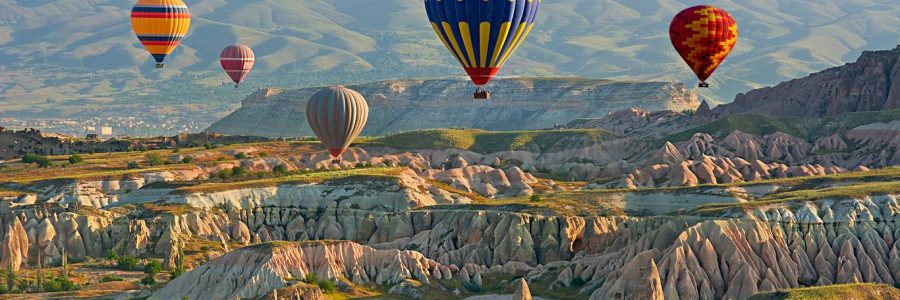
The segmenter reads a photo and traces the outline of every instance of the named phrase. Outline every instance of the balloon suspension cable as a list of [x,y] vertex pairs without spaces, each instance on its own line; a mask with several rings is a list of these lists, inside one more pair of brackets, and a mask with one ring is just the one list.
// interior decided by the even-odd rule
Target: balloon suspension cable
[[156,66],[155,66],[157,69],[164,68],[164,63],[156,63]]
[[704,81],[700,82],[698,86],[701,88],[709,88],[710,86],[709,84]]

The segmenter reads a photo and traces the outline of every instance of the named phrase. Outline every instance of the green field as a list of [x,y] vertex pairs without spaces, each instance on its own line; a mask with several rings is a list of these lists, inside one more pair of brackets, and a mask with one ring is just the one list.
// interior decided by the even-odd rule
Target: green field
[[587,145],[601,142],[616,135],[602,130],[594,129],[548,130],[513,131],[488,131],[473,129],[435,129],[406,132],[367,140],[359,143],[364,146],[381,146],[404,150],[431,149],[456,149],[467,150],[480,153],[491,153],[510,150],[529,150],[537,152],[546,152],[558,149],[575,147],[579,144]]

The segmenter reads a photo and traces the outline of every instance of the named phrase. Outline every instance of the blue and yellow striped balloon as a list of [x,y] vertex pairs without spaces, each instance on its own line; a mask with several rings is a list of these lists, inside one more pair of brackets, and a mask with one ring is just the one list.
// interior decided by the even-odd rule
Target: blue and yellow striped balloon
[[429,19],[434,30],[440,39],[466,71],[476,85],[481,86],[489,83],[510,57],[522,44],[534,26],[537,11],[540,5],[541,0],[424,0]]
[[180,0],[138,0],[132,11],[131,20],[134,31],[140,41],[157,62],[156,67],[162,69],[164,60],[180,43],[189,30],[191,15],[185,3]]

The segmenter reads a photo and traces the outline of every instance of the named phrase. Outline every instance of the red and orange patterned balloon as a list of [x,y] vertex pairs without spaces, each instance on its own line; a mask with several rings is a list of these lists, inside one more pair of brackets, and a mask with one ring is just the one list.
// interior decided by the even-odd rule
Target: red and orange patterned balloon
[[725,10],[707,5],[689,7],[676,15],[670,26],[670,38],[677,51],[698,77],[701,87],[708,87],[706,81],[714,72],[733,49],[738,39],[738,25],[732,16]]

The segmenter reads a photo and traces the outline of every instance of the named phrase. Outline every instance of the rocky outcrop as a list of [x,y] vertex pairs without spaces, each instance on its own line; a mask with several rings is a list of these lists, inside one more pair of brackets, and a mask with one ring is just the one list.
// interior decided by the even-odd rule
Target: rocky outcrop
[[[682,130],[687,129],[691,117],[680,111],[663,110],[661,111],[648,111],[636,108],[631,108],[612,112],[600,118],[580,119],[571,122],[566,125],[567,128],[597,128],[623,135],[660,137],[665,134],[675,133]],[[701,103],[700,109],[704,109],[705,101]],[[709,109],[708,104],[705,109]]]
[[[668,299],[745,299],[758,292],[814,285],[824,285],[857,281],[893,284],[900,280],[900,244],[896,238],[900,231],[894,221],[900,218],[900,207],[896,194],[857,199],[828,200],[798,205],[777,205],[744,211],[742,216],[733,211],[722,213],[738,218],[716,219],[684,217],[667,217],[652,221],[655,225],[648,227],[639,223],[628,227],[649,228],[624,244],[623,248],[611,247],[602,253],[576,258],[563,270],[558,272],[557,284],[565,285],[575,276],[588,283],[582,290],[595,299],[647,299],[661,295]],[[629,289],[648,282],[648,287]],[[653,285],[653,280],[658,280],[660,287]],[[639,297],[631,298],[634,293],[642,293]],[[540,269],[531,272],[540,274]]]
[[433,271],[449,273],[450,269],[414,251],[380,250],[350,242],[319,242],[285,243],[280,242],[260,244],[235,250],[198,267],[180,276],[152,295],[150,299],[180,299],[184,297],[199,299],[253,298],[263,296],[274,290],[291,286],[293,278],[305,278],[307,274],[316,274],[318,278],[330,280],[345,278],[356,284],[366,284],[389,285],[401,283],[410,278],[427,283]]
[[[426,128],[478,128],[490,130],[516,130],[550,128],[557,124],[566,124],[574,119],[601,116],[623,107],[640,107],[649,111],[662,110],[681,111],[699,106],[696,95],[680,84],[664,83],[635,83],[571,78],[545,79],[516,78],[495,80],[491,86],[492,101],[474,102],[471,98],[471,85],[466,81],[453,79],[386,81],[350,86],[365,96],[372,108],[364,135],[375,135]],[[305,103],[316,88],[295,90],[262,90],[244,100],[240,109],[211,126],[206,131],[238,135],[280,137],[312,135],[304,116]]]
[[775,86],[754,90],[744,94],[738,94],[733,103],[721,105],[713,109],[711,115],[715,118],[721,118],[730,115],[744,113],[753,113],[774,116],[792,116],[813,118],[827,116],[833,116],[852,112],[890,110],[900,108],[900,72],[900,47],[893,50],[883,51],[865,51],[856,62],[816,73],[804,78],[787,81]]

